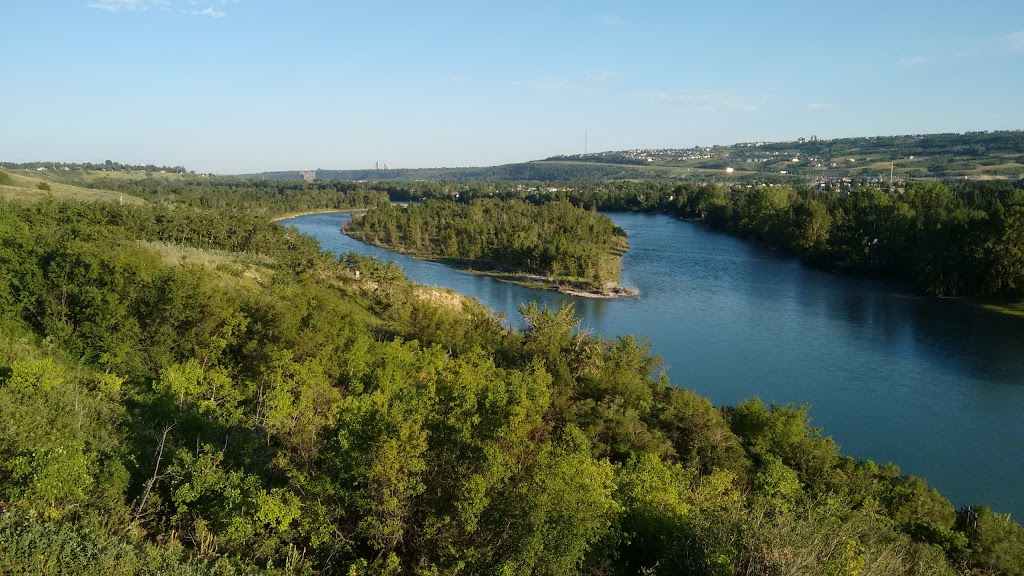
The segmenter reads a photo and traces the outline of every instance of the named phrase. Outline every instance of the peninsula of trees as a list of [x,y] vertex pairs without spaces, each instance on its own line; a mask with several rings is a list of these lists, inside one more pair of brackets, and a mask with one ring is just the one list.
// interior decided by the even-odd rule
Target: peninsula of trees
[[418,257],[439,260],[476,271],[485,271],[499,278],[584,296],[607,297],[633,294],[618,284],[621,270],[621,259],[628,247],[625,233],[603,215],[576,207],[567,202],[552,202],[536,205],[518,200],[479,199],[467,204],[436,200],[407,205],[378,204],[363,215],[354,216],[344,228],[346,234],[362,241]]

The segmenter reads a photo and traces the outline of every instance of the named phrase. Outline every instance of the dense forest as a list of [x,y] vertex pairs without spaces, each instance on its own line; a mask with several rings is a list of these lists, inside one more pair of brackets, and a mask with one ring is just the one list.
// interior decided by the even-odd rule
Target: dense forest
[[354,216],[344,229],[345,233],[364,242],[427,258],[440,258],[478,269],[506,272],[522,272],[596,289],[617,284],[621,269],[621,258],[627,248],[625,233],[603,215],[576,207],[567,202],[549,202],[537,205],[518,200],[477,199],[465,205],[438,199],[404,206],[379,204],[363,215]]
[[579,332],[571,309],[522,308],[522,329],[507,328],[476,303],[411,285],[396,266],[348,254],[337,259],[319,251],[315,241],[268,222],[265,211],[199,209],[184,201],[143,206],[43,202],[0,205],[0,573],[67,574],[851,574],[1024,574],[1024,528],[981,505],[956,509],[920,479],[901,475],[897,467],[845,458],[832,440],[811,426],[806,407],[766,405],[756,399],[720,409],[695,393],[670,386],[644,340],[629,335],[610,339]]
[[250,211],[262,211],[269,215],[275,215],[314,210],[341,210],[366,207],[388,202],[388,196],[379,190],[353,182],[318,182],[314,183],[220,177],[186,180],[168,180],[159,178],[129,179],[100,178],[89,183],[92,188],[116,191],[147,199],[213,209],[228,209]]

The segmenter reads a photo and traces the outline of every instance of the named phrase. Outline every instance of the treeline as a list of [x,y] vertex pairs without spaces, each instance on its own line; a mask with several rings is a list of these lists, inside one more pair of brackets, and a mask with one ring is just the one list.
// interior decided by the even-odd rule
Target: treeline
[[627,165],[647,165],[646,159],[629,156],[623,153],[609,153],[563,155],[558,155],[546,158],[544,161],[560,161],[600,163]]
[[40,168],[59,170],[67,169],[72,170],[115,171],[135,171],[162,172],[184,174],[190,173],[187,169],[181,166],[158,166],[150,164],[138,165],[124,164],[107,160],[102,163],[86,162],[82,163],[66,162],[30,162],[24,163],[0,162],[0,167],[14,169],[27,169],[34,170]]
[[1007,185],[911,183],[905,191],[896,193],[863,186],[844,196],[783,187],[727,190],[713,187],[677,189],[663,209],[679,216],[705,222],[710,226],[796,252],[812,263],[831,268],[844,268],[905,279],[924,292],[942,296],[995,296],[1014,299],[1024,298],[1024,189]]
[[244,179],[224,177],[213,177],[183,181],[154,178],[131,180],[105,178],[96,180],[88,185],[93,188],[117,191],[150,200],[183,204],[201,208],[221,210],[258,211],[268,215],[275,215],[313,210],[341,210],[367,207],[388,202],[387,194],[356,183],[334,182],[295,182],[275,180]]
[[536,205],[518,200],[479,199],[466,204],[437,200],[403,206],[380,204],[363,215],[354,216],[344,229],[346,234],[365,242],[420,256],[458,260],[477,268],[502,271],[522,272],[587,284],[598,288],[607,283],[617,283],[621,269],[621,257],[627,249],[626,234],[603,215],[576,207],[567,202],[552,202]]
[[[571,310],[523,309],[524,329],[508,329],[473,302],[438,304],[407,283],[398,267],[350,255],[336,261],[290,230],[266,225],[237,248],[259,255],[261,280],[237,266],[180,264],[153,251],[153,242],[178,242],[181,249],[231,246],[227,237],[205,235],[210,225],[242,230],[254,223],[249,214],[198,209],[60,204],[44,202],[29,206],[0,204],[0,573],[68,574],[527,574],[1024,574],[1024,529],[983,506],[956,509],[920,479],[900,475],[896,466],[850,460],[809,422],[806,408],[749,401],[723,410],[661,378],[647,342],[627,336],[607,339],[580,332]],[[210,258],[236,259],[230,252],[210,252]]]

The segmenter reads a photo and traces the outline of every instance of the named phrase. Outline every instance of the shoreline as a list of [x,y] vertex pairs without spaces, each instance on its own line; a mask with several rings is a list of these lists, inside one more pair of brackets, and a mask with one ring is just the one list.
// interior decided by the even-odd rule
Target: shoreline
[[571,296],[594,299],[612,299],[624,297],[640,297],[640,291],[625,287],[617,283],[611,283],[602,288],[592,288],[574,285],[569,281],[561,281],[555,278],[516,272],[505,272],[478,270],[472,268],[454,265],[449,261],[439,259],[419,258],[443,264],[454,269],[478,275],[490,277],[498,281],[506,282],[533,289],[552,291]]
[[908,296],[929,300],[952,302],[976,310],[1007,317],[1024,319],[1024,301],[1013,301],[996,297],[976,296],[938,296],[925,293],[907,279],[893,274],[885,274],[863,269],[847,266],[842,263],[826,265],[807,260],[798,252],[777,247],[765,242],[760,242],[721,230],[713,228],[706,223],[692,218],[676,217],[666,212],[659,212],[672,218],[699,226],[710,232],[720,234],[788,255],[796,260],[800,265],[836,276],[869,279],[906,292]]
[[1024,318],[1024,302],[1003,301],[998,299],[972,296],[942,296],[934,298],[945,301],[954,302],[976,310],[981,310],[986,312],[1000,315],[1005,317]]
[[341,213],[366,211],[368,208],[348,208],[344,209],[323,209],[294,212],[284,214],[272,217],[270,221],[273,222],[277,222],[288,219],[302,216],[318,214]]

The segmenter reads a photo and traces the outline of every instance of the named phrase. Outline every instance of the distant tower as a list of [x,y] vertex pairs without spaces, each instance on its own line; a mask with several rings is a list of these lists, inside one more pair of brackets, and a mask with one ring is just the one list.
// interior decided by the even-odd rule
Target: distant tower
[[587,128],[585,131],[585,146],[584,155],[588,154],[588,140],[589,132]]
[[375,164],[375,168],[376,170],[380,170],[380,163],[378,160]]

